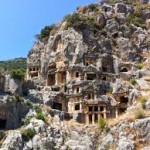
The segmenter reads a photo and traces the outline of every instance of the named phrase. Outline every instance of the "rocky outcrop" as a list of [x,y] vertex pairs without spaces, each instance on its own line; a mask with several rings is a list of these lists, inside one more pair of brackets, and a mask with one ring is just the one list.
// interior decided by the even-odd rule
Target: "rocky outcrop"
[[6,95],[0,95],[0,129],[14,129],[20,126],[21,124],[21,119],[25,117],[28,112],[30,107],[24,102],[20,100],[18,96],[18,98],[12,96]]
[[[42,38],[39,34],[39,38],[35,43],[29,52],[27,60],[27,80],[23,83],[16,79],[12,79],[9,74],[0,76],[0,93],[2,93],[0,97],[0,128],[5,129],[16,129],[11,131],[5,131],[6,138],[0,137],[0,144],[1,150],[33,150],[48,150],[46,149],[55,150],[100,150],[113,149],[120,150],[149,149],[148,145],[150,140],[150,120],[148,111],[150,107],[149,99],[139,98],[145,96],[149,97],[150,79],[149,54],[150,42],[149,38],[150,30],[150,19],[149,0],[140,0],[136,4],[129,0],[127,1],[120,0],[114,1],[105,0],[100,3],[94,4],[79,8],[72,14],[65,17],[63,21],[53,26],[48,27],[49,32],[47,37]],[[116,122],[106,124],[103,128],[99,129],[101,119]],[[141,111],[141,109],[144,113],[135,118],[135,112]],[[17,95],[24,95],[23,99]],[[22,117],[24,125],[21,124]]]

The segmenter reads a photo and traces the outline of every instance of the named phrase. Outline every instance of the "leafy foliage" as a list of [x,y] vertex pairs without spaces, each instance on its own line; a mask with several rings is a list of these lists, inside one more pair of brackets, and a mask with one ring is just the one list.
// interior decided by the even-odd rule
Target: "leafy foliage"
[[104,128],[105,130],[106,124],[106,120],[104,118],[100,118],[98,121],[98,124],[99,128],[103,130]]
[[135,64],[135,67],[138,69],[142,69],[144,66],[144,64],[142,63],[137,63],[139,64]]
[[53,24],[49,26],[46,26],[42,29],[41,30],[40,34],[35,35],[36,39],[41,41],[45,43],[46,42],[47,42],[51,32],[54,28],[56,26]]
[[98,7],[100,5],[96,4],[92,4],[88,5],[88,8],[92,10],[93,11],[98,11],[99,10]]
[[128,14],[126,18],[128,23],[129,24],[133,24],[139,27],[144,28],[145,28],[145,24],[143,20],[139,17],[129,15]]
[[36,105],[34,108],[36,112],[36,118],[44,121],[45,119],[43,113],[42,112],[42,108],[41,110],[40,106]]
[[67,23],[66,24],[66,29],[69,27],[73,27],[75,29],[80,29],[84,28],[85,24],[85,20],[86,21],[84,17],[81,16],[77,13],[75,13],[71,15],[67,15],[65,18]]
[[64,17],[64,19],[66,22],[66,24],[65,29],[69,29],[67,28],[72,27],[76,30],[81,30],[86,28],[87,27],[93,30],[99,30],[100,28],[98,24],[93,17],[89,17],[81,15],[77,13],[73,13],[72,15],[68,15]]
[[43,120],[44,122],[44,119],[45,121],[44,116],[42,112],[41,113],[37,113],[36,115],[36,119]]
[[17,69],[12,69],[11,72],[10,72],[12,77],[17,79],[22,80],[24,79],[26,70],[21,68]]
[[22,138],[25,140],[23,141],[28,141],[33,138],[36,133],[35,129],[33,128],[27,128],[29,129],[25,129],[21,130]]
[[128,81],[133,85],[135,85],[137,83],[135,78],[132,78]]

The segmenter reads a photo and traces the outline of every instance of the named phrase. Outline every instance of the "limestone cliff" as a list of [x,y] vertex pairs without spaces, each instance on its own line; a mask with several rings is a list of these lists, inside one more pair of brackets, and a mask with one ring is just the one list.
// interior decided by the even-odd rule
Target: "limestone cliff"
[[[99,4],[92,4],[88,6],[79,7],[73,14],[65,16],[63,20],[58,24],[43,29],[40,36],[38,35],[39,39],[30,50],[27,61],[28,66],[27,75],[27,80],[34,80],[35,84],[39,89],[39,91],[28,92],[31,93],[40,94],[39,101],[56,109],[70,113],[72,115],[78,116],[79,120],[78,121],[83,123],[96,122],[100,117],[109,118],[114,118],[126,110],[133,102],[138,94],[137,95],[136,87],[142,88],[141,84],[146,82],[142,78],[150,73],[147,67],[148,57],[146,59],[144,55],[148,55],[150,46],[149,27],[150,18],[149,1],[103,1]],[[44,37],[44,32],[49,28],[49,33],[47,37]],[[92,111],[97,112],[94,115]]]
[[[149,90],[150,88],[150,52],[150,0],[104,0],[99,3],[86,6],[80,7],[73,13],[64,17],[62,21],[54,25],[48,26],[42,29],[40,34],[37,35],[37,40],[29,52],[27,60],[27,70],[25,83],[21,87],[25,93],[23,101],[20,101],[20,97],[15,97],[19,102],[14,101],[10,97],[3,101],[13,101],[13,107],[18,112],[14,115],[22,114],[19,119],[22,120],[23,127],[14,131],[0,132],[0,145],[2,150],[12,150],[10,149],[23,150],[31,149],[38,150],[103,150],[111,149],[122,150],[137,150],[141,149],[145,150],[150,149],[149,145],[150,141],[150,102],[149,98],[150,94]],[[9,110],[5,109],[4,113],[0,113],[0,123],[3,123],[3,130],[6,124],[3,117],[6,113],[10,114]],[[20,120],[14,127],[15,128],[21,124]],[[24,119],[21,118],[28,112]]]

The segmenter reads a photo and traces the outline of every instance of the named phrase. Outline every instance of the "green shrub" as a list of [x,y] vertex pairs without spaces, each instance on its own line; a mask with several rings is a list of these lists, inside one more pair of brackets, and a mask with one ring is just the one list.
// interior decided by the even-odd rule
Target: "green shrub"
[[67,21],[69,18],[70,20],[71,14],[68,14],[64,16],[63,21]]
[[146,27],[144,21],[140,18],[142,17],[131,16],[133,15],[127,15],[126,18],[128,24],[133,24],[139,27],[144,28]]
[[49,26],[46,26],[42,29],[41,30],[40,34],[35,35],[35,37],[36,39],[41,41],[45,43],[47,42],[51,32],[54,28],[56,26],[53,24]]
[[116,0],[109,0],[109,3],[112,5],[116,3],[118,1]]
[[142,69],[144,66],[144,64],[140,63],[136,64],[135,63],[135,67],[138,69]]
[[10,73],[11,73],[12,78],[19,79],[19,80],[23,80],[24,79],[26,70],[24,69],[18,68],[20,69],[12,69]]
[[36,112],[36,118],[39,119],[43,120],[44,122],[44,116],[42,112],[42,108],[41,110],[40,106],[36,105],[35,107],[34,105],[34,108]]
[[44,119],[45,121],[44,116],[42,112],[41,113],[37,113],[36,115],[36,119],[43,120],[44,122]]
[[135,115],[135,119],[140,119],[144,118],[144,112],[141,110],[137,110],[139,111],[136,111],[134,115]]
[[100,5],[96,4],[92,4],[88,5],[88,8],[92,10],[93,11],[98,11],[99,10],[98,7]]
[[66,23],[67,21],[65,29],[69,29],[67,28],[72,27],[77,30],[83,29],[85,25],[86,19],[85,21],[85,17],[81,16],[77,13],[73,13],[72,15],[69,15],[65,17]]
[[133,85],[135,85],[137,83],[135,78],[132,78],[128,81]]
[[31,139],[35,136],[36,132],[34,128],[30,128],[26,129],[22,129],[21,131],[22,137],[24,141],[29,141]]
[[103,130],[104,129],[105,129],[106,124],[106,120],[104,118],[100,118],[98,121],[98,124],[99,128]]
[[65,16],[65,18],[64,18],[66,21],[65,29],[69,29],[67,28],[72,27],[76,30],[79,30],[87,28],[87,27],[94,31],[99,31],[100,27],[99,25],[94,18],[95,17],[89,17],[81,15],[77,13],[73,13],[75,14]]
[[41,113],[42,111],[42,110],[39,105],[35,105],[34,108],[36,112],[37,113]]
[[141,6],[137,6],[135,10],[134,11],[134,15],[137,17],[141,17],[142,13],[142,7]]

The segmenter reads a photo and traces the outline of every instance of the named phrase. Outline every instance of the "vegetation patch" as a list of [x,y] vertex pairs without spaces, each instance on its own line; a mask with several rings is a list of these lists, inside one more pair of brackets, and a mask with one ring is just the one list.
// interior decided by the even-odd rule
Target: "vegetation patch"
[[146,107],[146,98],[142,97],[144,98],[141,98],[141,104],[143,109],[147,108]]
[[91,4],[87,6],[89,7],[88,8],[91,10],[96,12],[99,11],[98,5],[99,6],[98,4]]
[[135,85],[137,83],[135,78],[132,78],[128,81],[133,85]]
[[138,110],[134,113],[135,119],[141,119],[145,117],[144,112],[143,110]]
[[77,13],[73,13],[72,15],[66,15],[64,18],[64,19],[66,22],[65,29],[69,29],[67,28],[72,27],[76,30],[81,30],[86,28],[87,27],[88,27],[93,30],[99,30],[100,28],[98,24],[93,17],[89,17],[81,15]]
[[101,130],[104,130],[106,126],[106,120],[104,118],[100,118],[98,121],[98,125]]
[[46,26],[42,29],[41,30],[40,34],[35,35],[35,37],[36,39],[41,41],[42,42],[47,43],[49,37],[55,26],[55,24],[53,24],[49,26]]
[[137,26],[142,28],[146,28],[144,21],[140,18],[142,17],[133,16],[131,15],[127,15],[126,19],[128,24],[133,24]]
[[22,129],[21,131],[22,137],[24,141],[28,141],[33,138],[36,134],[36,132],[34,128],[30,128],[26,129]]
[[138,69],[142,69],[144,66],[144,64],[142,63],[137,63],[139,64],[135,64],[135,67]]
[[19,80],[23,80],[25,76],[26,70],[24,69],[18,68],[20,69],[12,69],[10,73],[11,73],[11,77]]
[[34,108],[36,112],[36,119],[43,120],[44,121],[45,120],[44,116],[42,112],[42,108],[41,110],[40,106],[36,105]]
[[12,60],[2,61],[0,61],[0,69],[6,71],[11,71],[13,69],[22,69],[26,70],[27,63],[26,62],[26,58],[16,58]]

